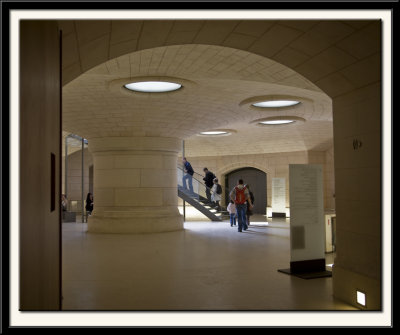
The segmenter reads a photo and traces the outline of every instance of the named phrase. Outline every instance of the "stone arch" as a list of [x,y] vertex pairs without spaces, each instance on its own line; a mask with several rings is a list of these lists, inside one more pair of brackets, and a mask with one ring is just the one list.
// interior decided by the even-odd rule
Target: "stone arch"
[[[250,128],[256,128],[249,122],[254,121],[255,115],[263,115],[265,111],[251,110],[248,99],[265,98],[261,93],[266,91],[275,99],[282,99],[282,93],[302,102],[292,112],[294,116],[305,118],[310,121],[331,123],[332,117],[331,99],[314,84],[286,66],[256,54],[230,47],[201,44],[157,47],[126,54],[95,66],[64,86],[63,91],[63,126],[70,131],[88,139],[109,136],[153,136],[187,138],[210,127],[223,127],[227,120],[241,122],[241,131],[251,132]],[[123,85],[135,80],[157,80],[176,81],[184,85],[181,91],[166,93],[157,97],[153,95],[151,100],[156,106],[168,96],[168,101],[161,107],[171,115],[167,119],[150,106],[147,94],[129,92]],[[299,135],[293,142],[298,148],[303,145],[303,139]],[[274,141],[264,142],[265,150],[271,150]],[[76,97],[84,90],[86,99],[77,101]],[[110,107],[112,103],[118,105],[118,113]],[[330,137],[332,126],[323,133]],[[179,104],[173,104],[174,97],[179,97]],[[116,118],[107,118],[107,114],[116,114]],[[190,122],[182,122],[182,113]],[[255,129],[261,135],[262,129]],[[135,105],[132,104],[131,99],[135,99]],[[100,105],[101,98],[106,100]],[[285,109],[283,113],[291,113]],[[218,114],[217,118],[212,116]]]
[[248,185],[250,191],[251,191],[254,209],[252,210],[254,214],[261,214],[265,215],[267,206],[267,173],[259,169],[251,167],[243,167],[245,168],[236,169],[225,175],[225,183],[229,185],[229,190],[236,186],[238,178],[242,178],[245,184]]
[[[316,84],[331,97],[353,90],[355,82],[358,87],[365,85],[365,81],[373,80],[380,68],[379,60],[375,55],[380,52],[379,38],[375,39],[370,36],[379,37],[379,20],[372,21],[348,22],[340,20],[261,20],[256,22],[249,20],[186,20],[180,21],[166,20],[62,20],[57,22],[63,33],[63,84],[67,83],[93,67],[112,59],[128,53],[160,46],[198,43],[231,47],[250,52],[273,60],[291,68]],[[250,44],[239,41],[237,33],[244,32],[254,41]],[[352,80],[345,75],[337,73],[347,68]],[[371,71],[371,64],[377,64],[377,70]],[[219,32],[218,36],[214,35],[215,30]],[[362,45],[355,42],[364,41]],[[324,42],[317,43],[318,39]]]
[[[227,190],[226,180],[226,176],[230,173],[240,169],[249,168],[253,168],[264,172],[267,176],[272,172],[265,166],[255,162],[251,162],[241,161],[242,162],[237,162],[225,165],[218,169],[217,173],[220,175],[221,185]],[[271,186],[270,178],[266,177],[266,208],[270,202]],[[222,199],[223,203],[227,204],[226,194],[223,194]]]
[[[228,20],[183,21],[163,20],[134,21],[91,21],[87,20],[60,22],[68,33],[63,39],[65,43],[63,50],[68,51],[63,59],[63,73],[64,85],[91,68],[121,55],[135,51],[175,44],[193,44],[200,43],[235,47],[271,59],[292,69],[312,82],[333,99],[333,106],[335,153],[335,173],[341,178],[335,186],[336,192],[338,223],[337,229],[339,233],[337,251],[346,250],[346,254],[338,254],[335,264],[334,285],[334,297],[355,303],[348,293],[356,290],[351,283],[366,287],[369,298],[369,309],[381,309],[380,274],[380,251],[381,243],[379,234],[373,234],[365,239],[365,223],[362,215],[356,216],[348,213],[362,212],[360,208],[369,208],[370,212],[378,214],[381,210],[380,194],[381,154],[381,44],[382,23],[380,19],[368,20],[267,20],[261,22]],[[369,231],[380,231],[381,219],[377,217],[367,218]],[[362,148],[353,148],[353,141],[363,142]],[[134,25],[126,30],[121,24]],[[346,236],[348,230],[352,232],[351,236]],[[366,193],[364,185],[369,185]],[[135,24],[139,25],[135,31]]]
[[242,162],[238,162],[225,165],[220,168],[219,168],[218,172],[221,176],[225,176],[225,175],[230,173],[231,172],[239,169],[248,167],[257,169],[262,171],[266,173],[270,173],[269,169],[262,165],[258,163],[252,162],[240,161]]

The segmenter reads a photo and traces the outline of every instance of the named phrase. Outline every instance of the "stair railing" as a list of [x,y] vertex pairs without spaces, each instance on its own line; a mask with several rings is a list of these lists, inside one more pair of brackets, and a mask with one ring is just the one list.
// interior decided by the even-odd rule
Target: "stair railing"
[[[205,185],[203,180],[204,176],[203,176],[198,173],[194,172],[194,174],[192,178],[193,187],[193,191],[195,194],[191,196],[195,197],[199,200],[203,200],[207,199],[206,191],[207,189],[211,192],[211,188],[210,188]],[[182,167],[178,165],[177,168],[177,174],[178,186],[183,187],[183,181],[182,179],[185,173],[184,172]],[[223,189],[223,194],[225,194],[229,196],[230,190],[226,187],[224,188]],[[187,194],[189,194],[189,189],[183,189],[183,191]],[[230,199],[226,199],[227,204],[228,204]],[[223,210],[225,207],[220,204]],[[189,187],[187,181],[187,188]]]
[[[199,200],[203,198],[207,199],[206,198],[206,190],[208,187],[201,181],[199,177],[203,178],[202,177],[202,176],[196,173],[192,176],[193,193],[191,197],[195,197]],[[178,186],[183,187],[182,191],[189,195],[189,184],[187,180],[186,182],[186,188],[183,184],[183,177],[185,174],[183,170],[183,168],[178,166],[177,169],[177,174]]]

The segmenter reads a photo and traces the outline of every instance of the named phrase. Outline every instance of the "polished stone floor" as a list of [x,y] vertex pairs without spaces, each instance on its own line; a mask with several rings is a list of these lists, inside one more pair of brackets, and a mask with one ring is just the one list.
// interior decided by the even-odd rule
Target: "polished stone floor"
[[[335,300],[332,295],[332,278],[304,279],[278,272],[278,269],[288,268],[290,260],[288,219],[268,219],[267,223],[265,216],[255,216],[248,231],[240,233],[227,222],[193,221],[186,221],[183,231],[164,233],[131,235],[86,233],[86,223],[63,223],[63,256],[62,272],[63,310],[72,311],[324,311],[354,310],[354,308],[340,301]],[[334,260],[334,254],[326,254],[326,263],[331,264]]]

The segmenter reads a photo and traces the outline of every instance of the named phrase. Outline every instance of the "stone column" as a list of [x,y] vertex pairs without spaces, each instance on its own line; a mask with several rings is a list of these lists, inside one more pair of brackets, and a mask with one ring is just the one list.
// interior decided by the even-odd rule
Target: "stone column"
[[181,146],[181,140],[174,138],[144,137],[110,137],[108,138],[95,138],[89,139],[88,147],[93,156],[94,166],[94,211],[88,219],[88,232],[103,233],[148,233],[174,231],[183,229],[183,218],[178,211],[177,194],[177,156]]

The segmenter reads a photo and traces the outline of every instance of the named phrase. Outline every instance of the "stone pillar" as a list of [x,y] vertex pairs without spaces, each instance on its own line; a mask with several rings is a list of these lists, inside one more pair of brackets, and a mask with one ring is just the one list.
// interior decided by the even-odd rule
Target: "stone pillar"
[[88,232],[103,233],[148,233],[174,231],[183,229],[183,218],[178,211],[177,194],[177,155],[181,147],[181,140],[174,138],[146,137],[110,137],[108,138],[95,138],[89,139],[88,147],[93,156],[94,166],[94,211],[88,219]]

